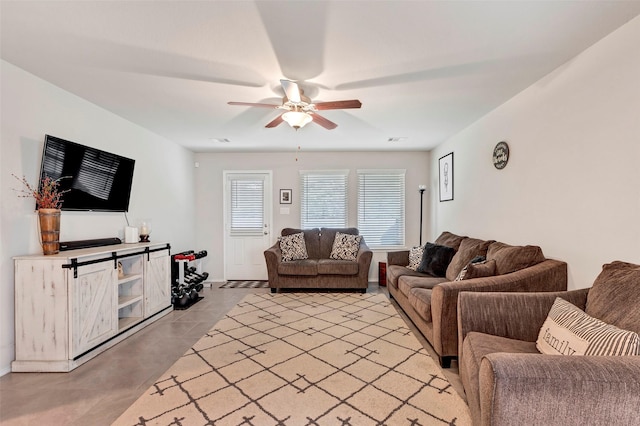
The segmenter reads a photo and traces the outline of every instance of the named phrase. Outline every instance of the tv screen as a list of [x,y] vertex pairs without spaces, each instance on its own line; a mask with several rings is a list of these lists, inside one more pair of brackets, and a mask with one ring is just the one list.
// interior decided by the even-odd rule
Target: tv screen
[[40,181],[46,176],[56,179],[63,177],[59,182],[59,188],[64,191],[69,190],[63,196],[62,210],[83,211],[107,211],[124,212],[128,211],[135,160],[48,135],[46,135],[43,152]]

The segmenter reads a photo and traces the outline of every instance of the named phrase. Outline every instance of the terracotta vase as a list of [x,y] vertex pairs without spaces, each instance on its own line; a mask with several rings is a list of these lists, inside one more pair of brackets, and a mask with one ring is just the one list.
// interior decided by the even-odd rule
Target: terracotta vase
[[53,209],[39,209],[38,214],[41,237],[41,243],[44,255],[51,255],[59,253],[60,214],[60,209]]

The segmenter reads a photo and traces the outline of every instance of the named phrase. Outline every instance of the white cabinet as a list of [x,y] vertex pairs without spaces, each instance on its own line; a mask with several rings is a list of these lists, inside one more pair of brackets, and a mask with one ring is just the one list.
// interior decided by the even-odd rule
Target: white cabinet
[[[170,296],[170,246],[165,243],[138,243],[67,251],[48,256],[39,255],[15,257],[15,316],[16,358],[12,365],[13,372],[42,371],[70,371],[149,324],[172,311]],[[118,274],[118,262],[122,267],[122,273]]]

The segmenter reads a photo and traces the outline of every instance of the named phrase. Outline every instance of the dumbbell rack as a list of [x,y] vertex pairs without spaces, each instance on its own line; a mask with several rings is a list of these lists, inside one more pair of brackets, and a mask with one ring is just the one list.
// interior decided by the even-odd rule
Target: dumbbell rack
[[203,298],[199,293],[203,288],[203,282],[207,279],[209,274],[201,271],[201,259],[207,256],[207,251],[202,251],[196,252],[190,250],[172,255],[172,293],[171,298],[174,309],[182,310],[188,308]]

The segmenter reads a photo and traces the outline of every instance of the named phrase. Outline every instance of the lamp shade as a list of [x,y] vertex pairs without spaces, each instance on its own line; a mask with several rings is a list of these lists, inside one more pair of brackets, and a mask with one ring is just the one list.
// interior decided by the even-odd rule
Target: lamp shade
[[289,111],[282,115],[283,120],[287,122],[290,126],[297,130],[298,129],[303,127],[311,121],[312,121],[311,115],[305,112],[295,111]]

